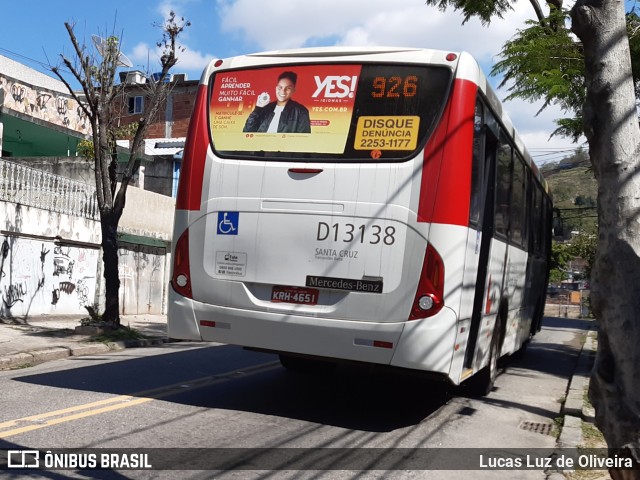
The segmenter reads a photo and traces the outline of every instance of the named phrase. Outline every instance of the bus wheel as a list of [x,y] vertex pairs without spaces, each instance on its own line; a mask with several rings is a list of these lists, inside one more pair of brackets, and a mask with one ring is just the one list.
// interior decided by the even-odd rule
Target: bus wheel
[[469,393],[473,396],[485,396],[489,394],[493,388],[494,384],[499,372],[498,363],[500,351],[500,324],[498,319],[494,328],[490,346],[490,356],[488,365],[469,380],[468,386],[469,388]]

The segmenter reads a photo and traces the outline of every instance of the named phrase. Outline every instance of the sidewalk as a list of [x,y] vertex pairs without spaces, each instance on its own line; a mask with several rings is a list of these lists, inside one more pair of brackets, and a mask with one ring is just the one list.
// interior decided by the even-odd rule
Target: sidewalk
[[[585,397],[597,349],[597,332],[594,325],[587,335],[581,351],[574,371],[568,385],[566,398],[561,410],[563,421],[556,444],[558,448],[564,448],[568,449],[580,447],[607,449],[605,440],[595,440],[602,443],[597,445],[591,444],[594,440],[587,440],[584,436],[585,430],[594,430],[595,410],[585,402]],[[607,470],[585,470],[579,475],[574,471],[548,472],[547,480],[563,480],[567,478],[578,480],[582,479],[597,480],[612,480]]]
[[16,324],[0,323],[0,370],[24,367],[71,356],[90,355],[101,354],[126,348],[138,347],[161,344],[167,342],[167,324],[165,315],[129,315],[121,316],[122,325],[133,328],[143,335],[145,339],[129,340],[106,343],[90,341],[90,335],[81,335],[74,332],[75,327],[80,326],[80,319],[87,315],[75,316],[52,316],[30,317],[27,324]]

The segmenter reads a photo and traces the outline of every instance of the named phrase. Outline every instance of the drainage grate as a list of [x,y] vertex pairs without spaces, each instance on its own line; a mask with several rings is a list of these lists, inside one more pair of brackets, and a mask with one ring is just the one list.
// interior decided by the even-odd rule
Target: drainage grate
[[518,428],[535,433],[539,433],[545,435],[549,435],[552,433],[553,425],[552,423],[547,423],[528,421],[522,421]]

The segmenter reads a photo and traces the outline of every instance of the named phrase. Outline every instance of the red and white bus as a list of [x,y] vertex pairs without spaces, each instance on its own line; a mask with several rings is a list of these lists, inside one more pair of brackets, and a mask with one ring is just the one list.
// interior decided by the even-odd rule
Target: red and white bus
[[261,53],[214,61],[203,72],[186,142],[175,213],[173,267],[169,301],[169,335],[173,338],[221,342],[278,353],[285,367],[300,367],[316,361],[356,361],[435,373],[456,385],[472,376],[480,393],[489,392],[496,374],[498,358],[518,351],[539,330],[544,307],[551,238],[551,200],[545,183],[476,61],[468,53],[402,48],[316,48]]

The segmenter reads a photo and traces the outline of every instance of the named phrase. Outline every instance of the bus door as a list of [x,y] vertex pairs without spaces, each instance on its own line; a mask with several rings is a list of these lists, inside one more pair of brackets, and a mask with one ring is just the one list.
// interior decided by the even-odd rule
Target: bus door
[[494,228],[496,161],[496,154],[499,142],[499,127],[495,118],[482,101],[478,100],[476,107],[472,184],[472,200],[470,225],[475,225],[480,235],[480,242],[477,263],[477,273],[473,298],[473,305],[471,321],[464,361],[464,369],[472,368],[483,314],[482,309],[486,295],[488,270]]

